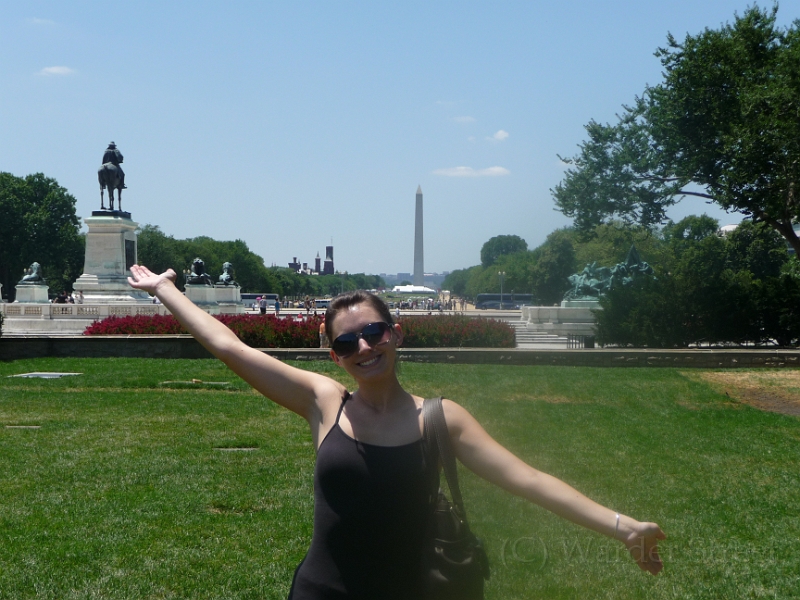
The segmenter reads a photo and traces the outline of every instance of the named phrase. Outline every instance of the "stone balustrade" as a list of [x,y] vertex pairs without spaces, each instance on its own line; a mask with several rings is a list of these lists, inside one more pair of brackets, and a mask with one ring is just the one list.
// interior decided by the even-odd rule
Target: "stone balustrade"
[[134,303],[92,304],[56,304],[0,303],[0,311],[9,321],[17,318],[30,319],[80,319],[92,321],[100,320],[110,316],[163,315],[170,314],[168,310],[162,305]]

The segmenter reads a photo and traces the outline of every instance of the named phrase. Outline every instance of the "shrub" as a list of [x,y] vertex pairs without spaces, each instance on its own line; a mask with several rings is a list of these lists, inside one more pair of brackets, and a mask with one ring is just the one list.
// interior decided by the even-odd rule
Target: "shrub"
[[419,316],[403,317],[399,321],[404,333],[404,347],[413,348],[459,347],[510,348],[515,347],[515,336],[513,328],[506,323],[492,319],[474,318],[461,315],[435,315],[430,316]]

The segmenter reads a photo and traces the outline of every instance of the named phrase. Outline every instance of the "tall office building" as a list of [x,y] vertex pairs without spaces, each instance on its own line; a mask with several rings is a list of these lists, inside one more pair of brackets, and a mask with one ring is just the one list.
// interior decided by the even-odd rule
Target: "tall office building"
[[322,273],[325,275],[329,275],[334,274],[333,248],[332,245],[330,246],[326,246],[326,256],[325,260],[323,264],[323,269]]
[[424,266],[423,243],[423,196],[421,186],[418,186],[416,194],[415,227],[414,259],[413,284],[420,286],[424,285]]

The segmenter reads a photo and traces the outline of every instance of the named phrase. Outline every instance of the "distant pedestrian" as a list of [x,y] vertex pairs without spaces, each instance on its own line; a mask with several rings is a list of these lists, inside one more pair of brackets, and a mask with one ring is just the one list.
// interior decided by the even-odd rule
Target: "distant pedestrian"
[[275,316],[278,317],[281,309],[281,305],[279,299],[276,299],[274,304]]
[[265,296],[264,297],[260,297],[256,299],[258,300],[261,314],[264,315],[266,314],[267,306],[267,300]]
[[84,303],[84,296],[82,292],[83,291],[78,290],[75,294],[75,302],[80,305]]
[[319,330],[319,336],[320,348],[329,348],[329,342],[326,333],[325,323],[324,320],[320,323]]

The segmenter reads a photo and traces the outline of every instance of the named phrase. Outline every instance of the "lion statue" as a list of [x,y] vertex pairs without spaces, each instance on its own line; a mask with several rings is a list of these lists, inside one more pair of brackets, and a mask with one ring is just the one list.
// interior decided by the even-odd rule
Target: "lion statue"
[[234,279],[234,272],[233,265],[229,262],[225,262],[223,265],[223,273],[219,277],[218,281],[218,285],[229,285],[238,286]]
[[203,260],[199,258],[195,258],[192,264],[190,273],[186,277],[186,284],[193,285],[213,285],[211,278],[205,271],[205,265]]
[[26,268],[25,274],[22,279],[18,283],[18,285],[42,285],[46,283],[42,273],[41,265],[37,262],[33,262],[27,270]]

